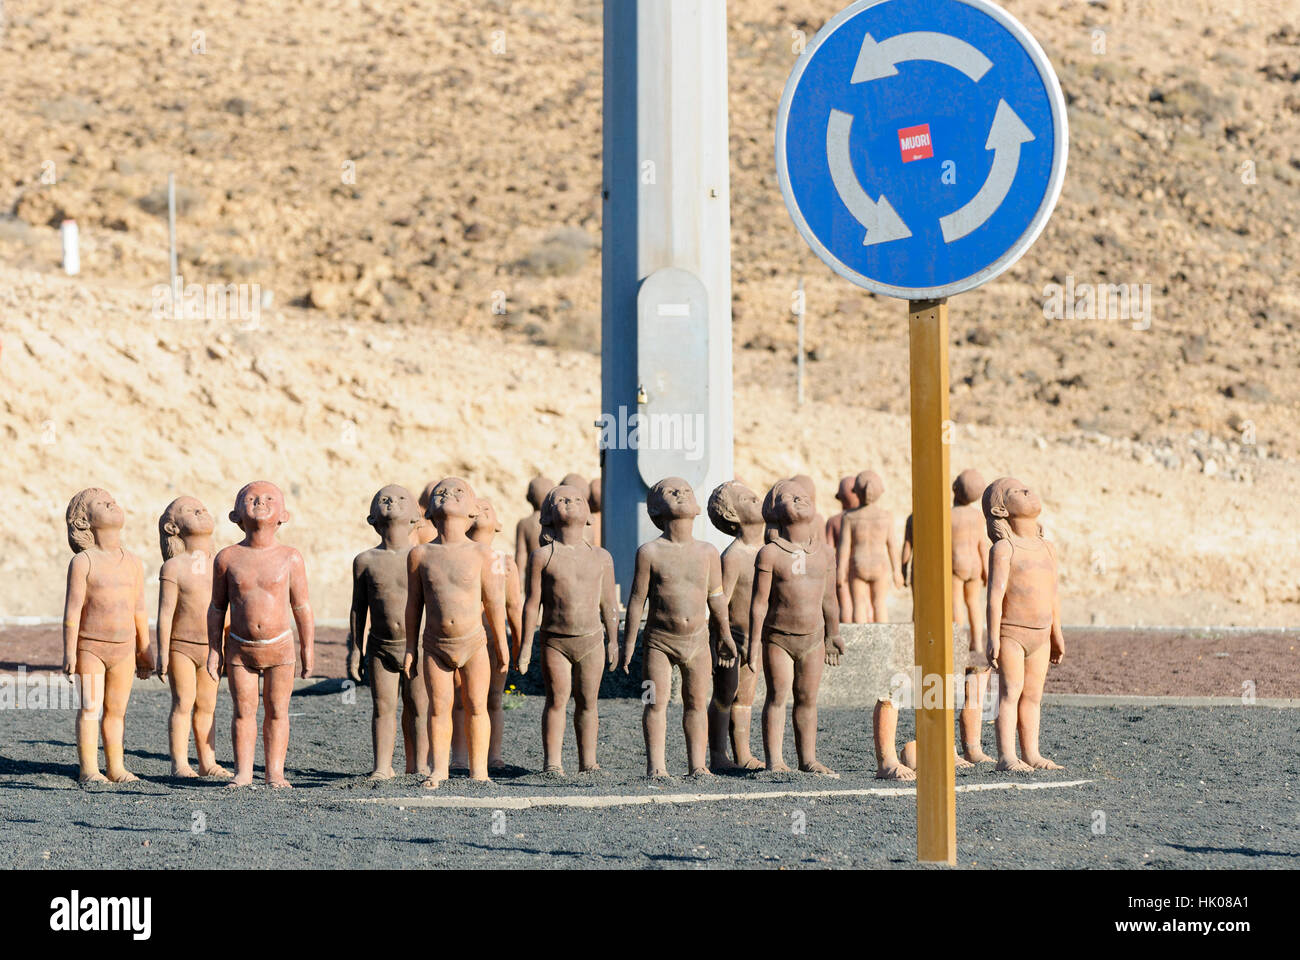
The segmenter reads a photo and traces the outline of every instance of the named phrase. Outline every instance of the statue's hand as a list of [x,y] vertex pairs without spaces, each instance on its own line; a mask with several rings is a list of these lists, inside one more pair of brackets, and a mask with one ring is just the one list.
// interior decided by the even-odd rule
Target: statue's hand
[[730,668],[736,665],[739,655],[734,639],[728,636],[721,639],[718,648],[718,660],[719,666],[726,668]]
[[841,655],[845,652],[844,644],[840,636],[838,634],[825,640],[825,648],[826,652],[825,663],[830,666],[838,666],[839,664]]

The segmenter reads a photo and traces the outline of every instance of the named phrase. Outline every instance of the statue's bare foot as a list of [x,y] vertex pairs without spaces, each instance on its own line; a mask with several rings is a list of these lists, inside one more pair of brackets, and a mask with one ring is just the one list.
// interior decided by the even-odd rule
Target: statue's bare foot
[[78,778],[80,783],[105,783],[110,782],[109,779],[97,770],[89,774],[81,773]]
[[227,786],[227,788],[233,788],[248,787],[252,785],[252,776],[251,772],[248,774],[239,774],[235,776]]
[[956,769],[974,768],[974,763],[966,759],[959,755],[957,755],[954,760]]
[[493,782],[490,776],[486,773],[480,776],[476,776],[472,775],[468,777],[471,781],[483,783],[491,783]]
[[506,765],[505,761],[500,757],[495,757],[493,758],[489,758],[488,763],[488,771],[505,769]]
[[368,775],[367,779],[376,781],[393,779],[395,774],[391,767],[387,768],[377,768]]
[[200,777],[232,778],[232,772],[215,762],[210,765],[205,765],[201,764],[198,772]]
[[800,771],[838,779],[840,775],[815,759],[811,761],[800,765]]
[[907,781],[912,781],[916,779],[915,770],[896,759],[879,765],[875,775],[876,779]]
[[293,789],[290,783],[282,774],[275,777],[268,775],[266,781],[271,788],[278,789]]
[[665,768],[655,768],[647,771],[647,778],[654,779],[672,779],[671,776]]
[[691,770],[688,775],[690,778],[699,779],[713,776],[712,772],[706,767],[700,767]]
[[107,775],[110,781],[116,783],[122,783],[135,782],[139,779],[124,768],[122,770],[114,772],[109,772]]
[[188,764],[180,766],[173,765],[171,771],[172,777],[187,778],[196,778],[200,775],[192,768]]
[[565,772],[561,764],[547,764],[542,771],[543,775],[549,778],[562,778],[566,776]]
[[994,762],[994,758],[986,753],[977,745],[967,745],[963,751],[964,756],[966,760],[973,764],[989,762]]
[[1014,772],[1020,773],[1025,772],[1031,772],[1034,768],[1016,756],[1009,760],[1003,759],[998,760],[995,768],[997,771]]
[[743,769],[740,765],[733,761],[725,754],[716,755],[710,754],[709,766],[712,771],[725,771],[729,772]]
[[779,773],[787,773],[792,772],[790,767],[784,763],[784,761],[779,760],[774,763],[768,763],[767,768],[770,772]]
[[421,785],[423,789],[430,790],[438,789],[443,779],[430,774]]
[[599,764],[594,762],[590,765],[580,764],[579,771],[581,773],[597,772],[602,770]]
[[409,774],[413,773],[419,776],[428,777],[431,773],[431,767],[424,765],[422,766],[418,766],[414,771],[410,770],[406,771]]
[[1039,756],[1032,758],[1025,758],[1025,762],[1035,769],[1050,770],[1059,770],[1064,768],[1047,758]]
[[746,758],[739,761],[740,768],[749,771],[756,771],[766,769],[766,765],[761,760],[751,755]]

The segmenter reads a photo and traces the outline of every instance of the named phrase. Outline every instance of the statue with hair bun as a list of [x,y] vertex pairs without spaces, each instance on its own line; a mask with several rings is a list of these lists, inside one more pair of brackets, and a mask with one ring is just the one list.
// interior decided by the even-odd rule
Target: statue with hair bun
[[[995,726],[998,751],[997,769],[1018,772],[1062,768],[1039,752],[1041,699],[1049,662],[1059,665],[1064,655],[1057,576],[1057,560],[1053,545],[1044,538],[1037,519],[1042,509],[1041,501],[1025,484],[1008,476],[995,481],[983,491],[982,508],[990,540],[986,651],[989,663],[999,672],[999,710]],[[1014,750],[1019,733],[1020,755]]]
[[[159,676],[170,681],[173,703],[169,719],[169,746],[172,776],[188,778],[212,776],[228,778],[233,774],[216,762],[214,715],[219,685],[206,671],[208,653],[207,616],[212,590],[215,520],[199,500],[189,495],[174,499],[158,518],[158,529],[163,563],[160,570],[157,622]],[[191,728],[199,760],[197,773],[189,764],[188,748]]]
[[[68,568],[63,625],[63,673],[80,679],[80,705],[76,727],[80,782],[126,782],[137,780],[124,766],[124,717],[134,677],[146,678],[154,672],[143,589],[143,568],[140,560],[120,545],[125,513],[110,494],[102,488],[86,488],[73,497],[66,510],[67,541],[74,554]],[[102,732],[106,774],[99,771],[98,752]]]

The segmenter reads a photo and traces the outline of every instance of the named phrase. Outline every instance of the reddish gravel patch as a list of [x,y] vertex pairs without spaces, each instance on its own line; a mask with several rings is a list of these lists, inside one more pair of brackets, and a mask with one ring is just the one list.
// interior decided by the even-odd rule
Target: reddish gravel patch
[[[0,672],[9,672],[25,665],[29,671],[60,670],[63,656],[61,628],[57,626],[22,626],[0,628]],[[319,627],[316,632],[314,677],[345,677],[346,655],[346,629]]]
[[[1067,651],[1064,663],[1049,672],[1046,692],[1126,695],[1242,696],[1245,681],[1253,681],[1257,698],[1300,698],[1300,631],[1217,631],[1201,629],[1104,629],[1080,627],[1066,630]],[[57,626],[0,628],[0,671],[10,672],[25,664],[29,670],[59,670],[62,660],[60,632]],[[324,627],[317,629],[315,677],[341,677],[345,675],[346,630]]]
[[1046,691],[1053,693],[1119,694],[1157,696],[1243,696],[1245,682],[1252,681],[1256,698],[1300,698],[1300,631],[1262,631],[1195,629],[1100,629],[1083,627],[1065,631],[1066,655],[1062,664],[1049,670]]

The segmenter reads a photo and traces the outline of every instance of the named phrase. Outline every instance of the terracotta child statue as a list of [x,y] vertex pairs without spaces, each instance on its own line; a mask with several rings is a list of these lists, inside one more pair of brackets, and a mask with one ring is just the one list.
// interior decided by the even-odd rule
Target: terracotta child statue
[[615,589],[613,560],[608,551],[585,541],[589,509],[579,489],[562,484],[548,492],[542,506],[543,523],[556,535],[530,555],[527,570],[527,597],[523,617],[523,643],[517,659],[520,672],[527,672],[531,656],[533,634],[540,620],[541,659],[547,698],[542,723],[545,772],[563,775],[562,748],[569,695],[575,700],[574,724],[580,772],[600,769],[596,759],[598,720],[597,704],[600,685],[606,666],[612,671],[618,663],[618,601]]
[[[568,474],[560,481],[560,485],[569,486],[578,491],[590,508],[592,496],[590,482],[585,478],[576,472]],[[595,544],[599,543],[598,531],[594,525],[597,521],[597,516],[593,512],[583,537],[590,543]]]
[[[836,497],[842,508],[841,512],[831,517],[826,523],[826,538],[832,550],[837,550],[845,513],[860,506],[860,501],[855,491],[855,477],[847,476],[840,479]],[[837,585],[837,596],[841,618],[847,621],[852,617],[852,594],[847,584]]]
[[799,474],[790,478],[804,487],[809,497],[813,510],[813,529],[820,539],[826,535],[827,521],[816,509],[816,485],[810,476],[803,474]]
[[[432,481],[425,486],[418,499],[418,508],[413,507],[415,514],[415,521],[409,529],[409,546],[432,542],[436,537],[436,530],[424,514],[433,485]],[[347,676],[356,684],[370,683],[368,671],[369,661],[359,643],[363,639],[350,629],[347,638]],[[404,708],[402,719],[405,740],[407,734],[407,713]],[[419,684],[411,689],[422,696],[423,684]],[[403,564],[402,571],[402,588],[404,597],[405,585],[405,568]],[[355,595],[355,562],[354,558],[354,610],[357,599]],[[427,735],[422,729],[418,736],[422,739]],[[402,686],[404,704],[406,696],[406,688]],[[409,491],[399,487],[409,499]],[[401,655],[398,659],[400,673]],[[404,634],[401,635],[404,650]]]
[[[765,526],[760,498],[740,481],[730,481],[719,485],[710,496],[707,507],[708,515],[716,529],[736,537],[721,555],[723,591],[727,599],[730,630],[740,656],[735,667],[716,667],[714,674],[714,693],[709,712],[710,767],[715,770],[739,767],[750,770],[763,769],[764,764],[752,754],[750,743],[751,718],[760,663],[744,659],[749,647],[749,622],[755,559],[762,544]],[[726,755],[728,737],[734,754],[734,762]]]
[[431,481],[424,486],[418,500],[419,515],[415,526],[412,532],[412,545],[433,542],[437,537],[437,532],[432,522],[426,515],[430,496],[437,481]]
[[965,679],[965,701],[960,717],[962,749],[966,760],[972,762],[992,762],[993,758],[982,751],[981,734],[983,706],[990,674],[983,637],[984,617],[981,610],[981,589],[988,581],[990,547],[979,501],[986,486],[983,478],[976,470],[966,469],[953,482],[952,540],[954,619],[960,621],[959,611],[964,608],[969,626],[969,655]]
[[[985,487],[982,475],[968,468],[953,481],[954,500],[951,515],[951,528],[954,624],[960,623],[963,609],[970,627],[969,650],[965,681],[965,701],[960,717],[963,756],[957,758],[957,767],[966,767],[976,762],[992,762],[993,758],[984,753],[980,744],[983,701],[990,673],[982,640],[983,617],[980,610],[980,589],[987,581],[989,543],[985,536],[985,524],[977,502]],[[913,517],[909,515],[905,524],[901,561],[906,585],[911,586],[913,569]],[[915,743],[908,743],[902,752],[903,764],[913,766]]]
[[[172,705],[169,721],[169,743],[172,775],[187,778],[202,776],[231,777],[231,773],[215,761],[214,714],[219,685],[207,673],[208,640],[206,619],[212,593],[214,519],[198,499],[186,496],[175,499],[160,516],[158,526],[163,563],[159,575],[160,584],[157,619],[160,676],[170,680]],[[192,727],[200,765],[197,774],[188,762],[188,745]]]
[[[511,636],[511,657],[518,658],[523,602],[519,573],[514,560],[507,552],[494,550],[492,544],[502,527],[491,501],[481,497],[478,501],[478,513],[468,535],[488,552],[491,573],[504,592],[506,619]],[[502,753],[504,722],[503,696],[508,671],[501,669],[495,645],[489,644],[488,649],[491,665],[491,679],[487,702],[490,730],[488,760],[489,771],[505,767]],[[468,768],[468,750],[465,732],[465,718],[460,687],[457,685],[453,716],[452,767]]]
[[683,723],[690,775],[706,775],[707,717],[713,666],[709,639],[710,622],[718,639],[717,667],[732,667],[738,655],[731,637],[719,553],[711,544],[693,538],[692,526],[700,509],[689,483],[676,477],[661,480],[648,491],[646,505],[650,519],[662,532],[661,537],[641,545],[636,552],[633,582],[627,608],[621,660],[624,673],[629,672],[643,611],[649,601],[645,630],[646,649],[643,661],[643,679],[649,683],[643,721],[648,777],[667,777],[665,746],[668,704],[672,666],[679,666],[682,675]]
[[602,478],[598,476],[591,479],[590,486],[589,506],[591,514],[590,529],[592,543],[599,546],[603,544],[602,535]]
[[291,787],[283,772],[289,737],[289,704],[292,692],[295,659],[290,614],[298,629],[302,678],[310,677],[314,663],[314,621],[309,601],[304,559],[295,548],[277,542],[277,529],[290,518],[280,489],[271,482],[255,481],[240,489],[228,518],[244,532],[244,540],[220,550],[213,564],[212,598],[207,617],[208,652],[207,673],[216,682],[222,660],[224,624],[229,610],[229,630],[224,639],[224,663],[233,703],[232,732],[236,770],[232,788],[252,784],[260,677],[262,681],[265,781],[273,788]]
[[404,618],[406,609],[407,574],[406,564],[418,518],[416,498],[404,486],[390,485],[381,488],[372,498],[367,521],[381,538],[379,544],[355,556],[352,569],[353,590],[349,621],[349,647],[365,662],[372,695],[372,742],[374,755],[371,779],[390,779],[395,776],[392,764],[396,733],[398,699],[402,705],[401,721],[405,758],[405,773],[429,775],[428,698],[424,683],[411,681],[402,674],[406,645]]
[[540,512],[543,501],[547,493],[555,484],[548,478],[538,475],[530,480],[527,490],[527,499],[534,512],[517,522],[515,536],[515,558],[517,567],[522,573],[526,568],[528,557],[540,546],[541,530]]
[[763,735],[768,771],[789,771],[782,758],[786,698],[794,691],[793,723],[800,771],[838,776],[816,759],[817,694],[824,665],[837,665],[844,648],[839,632],[834,563],[822,531],[814,527],[814,507],[804,485],[793,479],[776,482],[763,502],[763,519],[777,528],[777,535],[759,550],[755,562],[747,662],[757,662],[761,637],[761,655],[768,688],[763,713]]
[[901,588],[902,578],[899,562],[899,549],[892,514],[875,504],[883,493],[883,482],[874,471],[864,471],[855,478],[854,491],[862,505],[844,513],[837,550],[838,584],[849,589],[852,602],[851,622],[887,622],[886,602],[891,583]]
[[[995,726],[998,750],[997,770],[1022,771],[1062,768],[1039,753],[1041,699],[1049,662],[1059,665],[1065,653],[1061,626],[1055,549],[1043,536],[1037,518],[1041,512],[1041,501],[1023,482],[1005,476],[993,482],[983,491],[982,508],[990,541],[987,610],[987,651],[989,663],[999,671],[999,710]],[[1020,757],[1014,752],[1017,731],[1020,743]]]
[[[504,590],[499,577],[493,576],[491,552],[467,536],[478,514],[478,499],[466,481],[452,477],[437,482],[429,500],[428,515],[437,528],[438,541],[413,547],[408,555],[405,673],[414,680],[422,668],[429,696],[431,772],[423,787],[435,790],[449,775],[455,681],[459,673],[466,718],[470,778],[488,781],[488,755],[491,726],[487,711],[492,668],[484,622],[497,649],[498,672],[506,672],[509,661],[506,632]],[[422,666],[418,661],[421,621],[424,625]]]
[[[129,782],[137,779],[124,766],[124,718],[134,676],[147,677],[154,671],[143,590],[143,569],[140,560],[120,545],[125,513],[106,490],[87,487],[72,498],[66,510],[67,539],[74,555],[68,569],[63,628],[64,654],[62,672],[80,677],[81,702],[76,725],[80,782]],[[98,768],[99,737],[103,740],[106,776]]]

